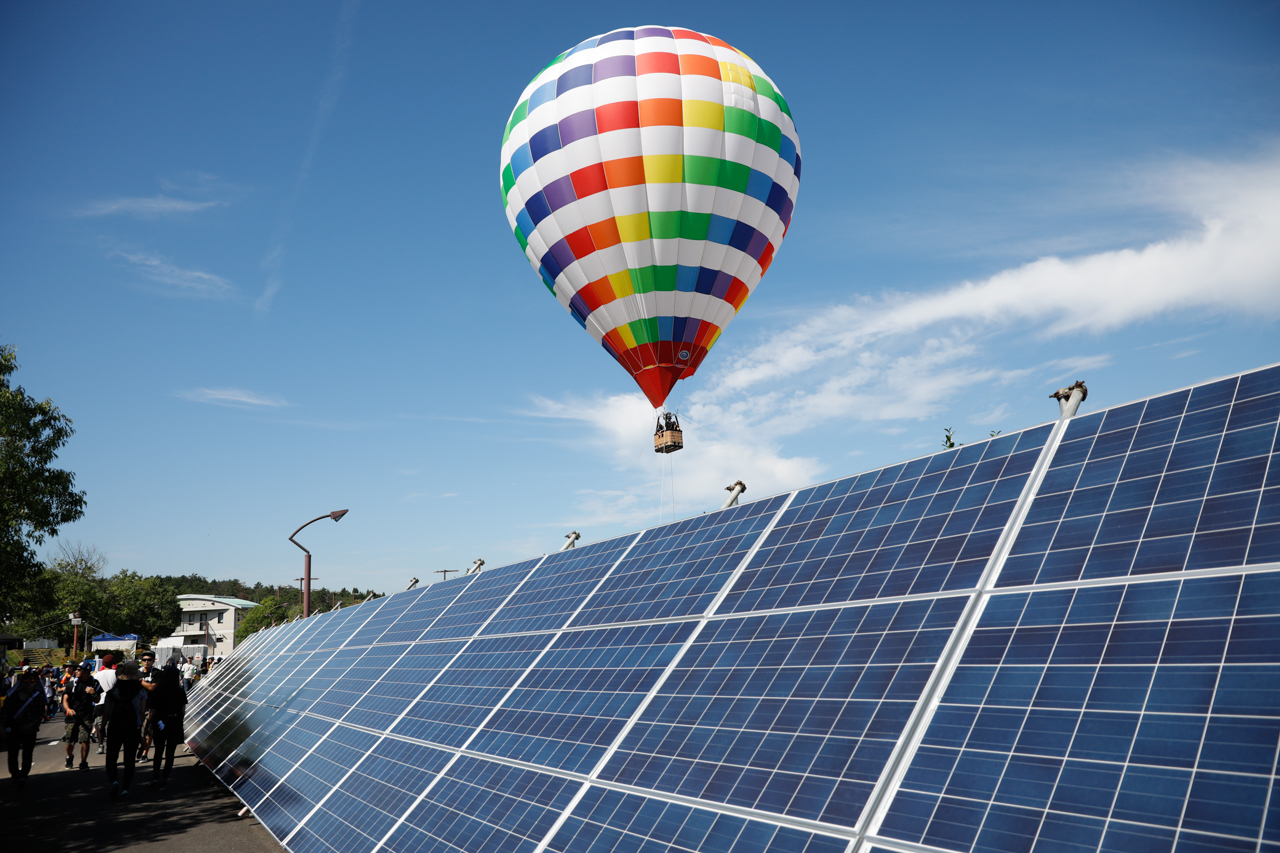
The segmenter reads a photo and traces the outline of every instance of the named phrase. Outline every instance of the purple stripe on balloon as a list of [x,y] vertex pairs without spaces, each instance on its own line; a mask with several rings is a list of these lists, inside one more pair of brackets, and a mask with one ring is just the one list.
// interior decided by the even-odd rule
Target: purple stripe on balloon
[[769,242],[767,236],[761,232],[757,230],[750,240],[746,249],[746,254],[750,255],[753,259],[758,261],[765,248]]
[[588,109],[569,116],[559,122],[559,134],[562,147],[580,139],[596,135],[597,131],[594,110]]
[[574,263],[576,259],[566,240],[562,238],[553,245],[549,251],[550,253],[562,270],[568,267]]
[[695,318],[688,318],[684,328],[684,333],[681,338],[682,341],[689,342],[696,340],[701,322],[701,321]]
[[636,65],[634,55],[621,55],[604,58],[594,63],[594,73],[593,78],[595,82],[610,78],[622,76],[636,76]]
[[717,273],[716,280],[711,292],[711,295],[717,298],[724,299],[733,281],[733,276],[727,272],[721,271]]
[[574,88],[584,85],[589,85],[592,81],[592,66],[584,65],[566,70],[557,78],[556,93],[557,97]]
[[634,40],[634,30],[627,29],[617,31],[603,35],[598,39],[597,46],[599,46],[610,42],[622,40]]
[[565,176],[546,185],[542,191],[551,210],[556,211],[577,199],[570,176]]
[[788,197],[782,206],[779,216],[785,227],[789,225],[794,207],[794,201]]
[[671,31],[665,28],[653,27],[638,28],[635,32],[636,39],[650,37],[660,37],[673,38]]

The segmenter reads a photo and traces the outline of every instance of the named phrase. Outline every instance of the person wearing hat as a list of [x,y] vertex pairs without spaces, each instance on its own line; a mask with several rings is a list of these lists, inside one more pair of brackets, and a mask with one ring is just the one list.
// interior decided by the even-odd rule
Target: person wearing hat
[[[148,761],[148,752],[151,745],[154,713],[150,705],[150,700],[148,696],[144,710],[144,719],[140,734],[141,738],[138,751],[137,760],[143,762]],[[151,651],[144,651],[138,658],[141,665],[140,679],[149,691],[153,691],[161,671],[155,668],[155,654]]]
[[44,693],[40,686],[39,673],[29,666],[23,668],[0,710],[0,726],[6,734],[8,746],[8,767],[10,776],[15,787],[23,787],[31,769],[37,734],[45,712]]
[[88,661],[83,661],[77,669],[75,677],[71,681],[63,694],[62,703],[65,716],[65,728],[63,740],[66,745],[66,769],[72,769],[73,765],[74,745],[79,742],[81,758],[79,769],[85,771],[90,770],[87,759],[90,734],[93,724],[94,708],[98,685],[92,674],[92,664]]
[[[134,774],[143,716],[143,709],[147,691],[141,678],[141,669],[135,661],[124,661],[116,668],[114,684],[106,694],[103,706],[104,714],[100,729],[106,734],[106,770],[110,786],[109,796],[127,796]],[[124,766],[122,775],[116,771],[122,749]]]

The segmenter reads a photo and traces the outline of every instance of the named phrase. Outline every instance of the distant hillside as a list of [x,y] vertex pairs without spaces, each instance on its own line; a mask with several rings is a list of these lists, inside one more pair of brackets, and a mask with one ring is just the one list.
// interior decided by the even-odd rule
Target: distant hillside
[[[196,574],[178,576],[166,575],[155,576],[164,584],[174,589],[175,594],[198,594],[240,598],[259,603],[267,597],[276,597],[283,605],[301,605],[301,593],[297,585],[265,585],[257,581],[251,585],[236,578],[224,580],[212,580]],[[327,588],[312,586],[312,608],[316,611],[326,611],[337,605],[346,606],[362,601],[374,591],[343,588],[335,591]]]

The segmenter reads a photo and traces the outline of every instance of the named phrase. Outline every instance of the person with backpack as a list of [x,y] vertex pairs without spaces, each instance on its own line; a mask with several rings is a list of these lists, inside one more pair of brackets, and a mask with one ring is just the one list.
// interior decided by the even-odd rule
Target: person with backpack
[[46,697],[41,687],[38,673],[28,667],[23,670],[10,690],[0,711],[0,726],[6,734],[8,745],[8,770],[14,785],[20,788],[24,786],[32,765],[34,749],[40,725],[44,718]]
[[[133,661],[124,661],[117,666],[113,686],[107,691],[103,704],[103,717],[100,728],[106,739],[106,767],[109,784],[109,797],[126,796],[133,778],[140,736],[146,692],[138,664]],[[122,748],[124,753],[124,767],[122,775],[118,773],[117,767]]]

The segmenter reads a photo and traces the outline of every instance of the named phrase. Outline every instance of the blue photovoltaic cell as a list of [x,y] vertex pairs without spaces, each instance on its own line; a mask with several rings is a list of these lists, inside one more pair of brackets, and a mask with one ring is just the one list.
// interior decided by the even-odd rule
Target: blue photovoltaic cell
[[336,678],[332,684],[317,697],[306,711],[311,714],[328,717],[335,720],[342,719],[377,685],[384,674],[398,670],[398,665],[407,650],[401,645],[388,645],[352,650],[354,657],[349,667]]
[[[454,581],[430,585],[419,597],[416,590],[409,593],[415,596],[409,604],[375,641],[379,643],[409,643],[418,640],[423,634],[468,587],[476,576],[465,576]],[[398,596],[390,596],[393,600]]]
[[445,776],[409,814],[388,840],[384,849],[398,853],[434,853],[438,851],[483,851],[487,853],[531,853],[569,803],[581,784],[567,779],[469,757],[462,757],[446,772]]
[[630,536],[587,545],[549,555],[532,576],[484,629],[484,635],[545,630],[560,628],[617,560],[636,537]]
[[844,853],[849,840],[739,817],[592,786],[587,792],[546,848],[559,853],[575,851],[641,851],[648,853],[718,853],[731,850],[753,853]]
[[473,636],[511,594],[528,576],[540,560],[530,560],[504,567],[486,571],[473,579],[465,577],[443,582],[440,586],[446,590],[449,584],[472,580],[467,587],[431,625],[419,638],[423,640],[446,639]]
[[438,674],[466,644],[466,639],[428,643],[416,643],[404,650],[403,656],[371,684],[367,693],[352,705],[343,720],[349,723],[383,731],[388,730],[398,717],[407,710]]
[[1280,746],[1280,571],[992,596],[879,834],[951,850],[1050,850],[1073,840],[1087,850],[1233,849],[1259,840]]
[[706,609],[785,500],[784,495],[706,514],[647,531],[574,620],[573,627],[701,614]]
[[265,750],[252,765],[245,768],[231,788],[253,809],[257,817],[280,838],[292,828],[289,818],[276,807],[270,808],[271,823],[266,812],[259,808],[279,786],[282,779],[291,774],[306,755],[333,727],[332,722],[304,716],[293,716],[292,724],[281,726],[278,735],[264,745]]
[[[934,849],[964,853],[1280,853],[1280,570],[1280,366],[1070,418],[1046,455],[1049,424],[905,463],[273,627],[251,636],[191,692],[186,731],[192,749],[292,853],[524,851],[663,853],[848,853],[849,845],[879,853]],[[956,664],[913,752],[899,742],[944,654]],[[993,593],[976,588],[987,566],[1000,566]],[[861,815],[873,800],[888,808],[868,826]],[[1033,496],[1027,484],[1037,469],[1045,473]],[[956,630],[981,608],[975,629]],[[1012,512],[1025,493],[1025,522]]]
[[413,704],[392,730],[395,734],[418,739],[428,743],[459,747],[465,742],[504,695],[553,638],[553,634],[534,634],[474,640],[439,676],[427,692]]
[[693,630],[693,624],[685,623],[572,631],[563,634],[469,745],[471,750],[584,774],[592,769]]
[[392,828],[396,822],[414,803],[419,795],[452,757],[452,753],[386,737],[366,753],[318,811],[305,822],[290,841],[289,847],[297,853],[332,850],[336,853],[368,853]]
[[803,490],[785,511],[726,600],[723,610],[742,612],[971,588],[977,583],[1052,428],[1048,425]]
[[280,785],[255,807],[255,813],[266,824],[265,815],[273,815],[275,823],[269,826],[277,837],[283,839],[332,789],[376,742],[377,735],[337,725],[317,742],[307,755],[299,761],[288,777],[287,784]]
[[375,615],[370,618],[352,635],[348,644],[352,646],[362,646],[377,642],[390,626],[402,617],[406,611],[412,608],[421,597],[430,591],[439,594],[440,590],[434,585],[411,590],[404,594],[382,598],[383,605]]
[[1273,368],[1075,418],[1069,425],[997,583],[1000,587],[1280,562],[1280,472],[1275,464],[1277,419],[1280,415],[1280,393],[1274,389],[1278,368]]
[[600,779],[850,827],[856,821],[967,599],[957,597],[713,621],[699,636],[600,774]]

